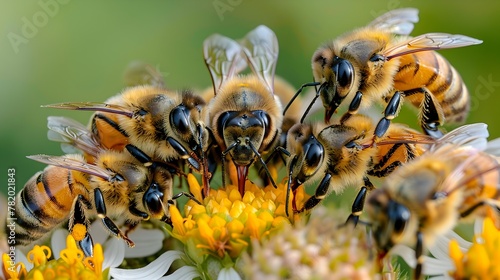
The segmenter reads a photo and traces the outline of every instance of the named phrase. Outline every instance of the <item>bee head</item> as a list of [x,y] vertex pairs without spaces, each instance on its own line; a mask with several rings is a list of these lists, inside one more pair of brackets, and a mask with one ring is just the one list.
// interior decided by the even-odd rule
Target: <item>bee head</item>
[[405,230],[408,226],[410,220],[411,214],[410,210],[405,206],[391,199],[386,191],[381,189],[377,189],[372,192],[368,199],[367,204],[368,212],[371,216],[373,235],[378,247],[385,251],[389,251],[394,245],[399,243],[405,232]]
[[270,132],[269,129],[270,118],[268,114],[261,110],[256,110],[248,112],[230,111],[223,113],[219,119],[218,126],[219,127],[218,131],[222,134],[227,150],[230,154],[232,159],[236,165],[248,165],[252,163],[255,158],[256,154],[261,148],[263,140]]
[[143,205],[147,212],[152,218],[162,220],[169,216],[169,206],[171,203],[173,193],[172,184],[172,177],[170,172],[163,168],[157,167],[154,171],[153,175],[153,179],[143,196]]
[[313,58],[313,68],[317,68],[315,77],[320,84],[319,93],[325,109],[325,122],[328,123],[331,117],[340,105],[344,99],[354,88],[355,74],[355,69],[350,61],[333,54],[332,50],[328,48],[318,51]]

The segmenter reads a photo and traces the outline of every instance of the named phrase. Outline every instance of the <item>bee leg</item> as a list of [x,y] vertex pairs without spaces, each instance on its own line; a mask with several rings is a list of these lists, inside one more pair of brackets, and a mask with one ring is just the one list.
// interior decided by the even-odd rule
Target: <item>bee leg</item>
[[[306,83],[302,85],[299,89],[290,100],[284,109],[283,114],[284,116],[286,113],[286,112],[289,108],[298,95],[300,94],[305,87],[316,86],[320,84],[319,82],[309,82],[311,83]],[[312,105],[319,96],[319,92],[317,90],[317,94],[315,99],[314,99],[309,107],[313,106]],[[307,110],[303,117],[304,118],[307,113],[310,110]]]
[[92,207],[90,202],[81,195],[78,195],[75,199],[73,205],[71,215],[69,221],[69,229],[70,233],[78,244],[86,256],[93,256],[93,242],[91,237],[88,231],[88,225],[89,223],[85,215],[85,210]]
[[421,278],[422,270],[422,266],[424,261],[423,250],[423,236],[422,231],[421,233],[420,230],[417,233],[417,241],[415,251],[415,255],[417,263],[414,273],[414,279],[419,279]]
[[296,213],[300,213],[313,208],[321,202],[326,196],[330,188],[330,182],[332,175],[329,173],[327,173],[322,180],[318,186],[314,195],[307,200],[304,204],[304,205],[300,210],[296,211]]
[[401,102],[402,94],[403,93],[396,91],[390,100],[387,104],[385,109],[384,112],[384,116],[378,123],[375,129],[374,135],[373,138],[373,143],[372,145],[376,143],[376,139],[381,138],[387,131],[390,125],[391,120],[396,116],[399,111],[400,106]]
[[357,91],[349,106],[349,108],[347,112],[342,116],[340,120],[340,124],[344,124],[352,115],[357,114],[358,111],[361,103],[363,94],[359,91]]
[[80,241],[78,243],[79,246],[83,252],[85,256],[90,257],[88,256],[93,256],[93,241],[91,235],[87,233],[85,237]]
[[364,185],[360,190],[357,195],[352,205],[352,208],[351,213],[347,220],[346,219],[345,225],[346,225],[351,222],[353,222],[355,227],[357,225],[359,221],[359,217],[360,217],[364,208],[365,200],[368,191],[375,189],[375,188],[369,179],[369,178],[365,177],[363,178],[364,182]]
[[105,201],[102,192],[98,187],[94,191],[94,195],[95,205],[98,216],[102,221],[105,227],[114,235],[122,239],[126,242],[129,247],[134,247],[135,245],[133,241],[128,238],[110,218],[106,214],[106,210]]
[[359,218],[362,213],[367,192],[367,188],[363,186],[358,193],[352,205],[352,211],[345,223],[345,225],[352,222],[355,226],[356,226],[359,220]]
[[144,220],[149,220],[150,216],[145,212],[142,211],[138,209],[135,203],[136,202],[132,200],[129,205],[129,209],[130,213],[134,215],[135,216],[142,218]]
[[473,213],[476,209],[484,205],[485,203],[485,201],[479,201],[479,202],[470,207],[464,211],[460,213],[460,217],[463,218],[468,216]]
[[200,162],[196,155],[193,153],[189,153],[181,143],[171,137],[167,137],[167,141],[176,151],[182,158],[186,159],[190,166],[196,170],[201,172]]
[[435,138],[439,138],[443,136],[443,133],[439,129],[439,127],[442,123],[443,118],[444,118],[441,106],[438,102],[433,96],[433,95],[428,92],[424,89],[424,99],[421,106],[421,113],[422,111],[421,120],[421,124],[422,128],[425,132],[427,134]]
[[139,223],[135,222],[136,223],[126,223],[127,228],[124,233],[127,237],[129,233],[133,231],[138,227]]

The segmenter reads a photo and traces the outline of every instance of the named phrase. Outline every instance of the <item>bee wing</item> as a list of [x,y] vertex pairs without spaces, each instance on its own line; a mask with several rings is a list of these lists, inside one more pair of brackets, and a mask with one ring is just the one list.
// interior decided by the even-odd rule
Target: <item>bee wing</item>
[[441,145],[442,146],[450,143],[459,146],[469,146],[479,151],[485,150],[487,146],[487,140],[489,133],[487,129],[487,125],[483,123],[477,123],[475,124],[470,124],[461,126],[451,131],[440,138],[431,148],[431,150],[439,149]]
[[500,189],[500,164],[495,157],[488,158],[489,156],[478,150],[465,147],[466,148],[459,152],[465,152],[467,156],[459,166],[455,168],[443,182],[442,185],[442,192],[449,195],[449,194],[461,188],[466,188],[471,181],[480,178],[481,181],[478,187],[483,188],[489,188]]
[[77,159],[72,157],[64,156],[54,156],[48,155],[41,154],[35,155],[27,156],[27,158],[43,163],[64,168],[71,170],[79,171],[84,173],[102,178],[108,180],[114,174],[109,171],[101,168],[95,165],[86,163],[81,159]]
[[222,85],[227,81],[247,67],[246,62],[242,55],[242,48],[237,42],[227,37],[218,34],[214,34],[205,39],[203,46],[203,50],[205,62],[210,73],[212,79],[215,95]]
[[49,129],[47,136],[49,140],[53,141],[60,142],[64,152],[73,154],[76,149],[86,152],[95,158],[100,150],[102,149],[100,144],[89,129],[88,129],[82,124],[72,119],[65,117],[49,116],[47,125]]
[[73,110],[94,111],[98,111],[111,113],[124,115],[128,117],[132,117],[134,113],[130,111],[130,110],[123,106],[112,104],[103,103],[95,102],[70,102],[66,103],[59,103],[55,104],[43,105],[42,107],[61,109]]
[[395,57],[417,52],[434,50],[456,48],[472,45],[481,44],[482,41],[465,35],[441,33],[427,33],[401,42],[385,50],[382,54],[389,60]]
[[[428,135],[410,132],[406,133],[402,132],[404,133],[398,134],[392,134],[385,137],[375,144],[379,145],[392,144],[402,143],[425,144],[434,144],[436,141],[436,139]],[[373,140],[367,138],[367,143],[369,143]]]
[[161,88],[165,88],[164,78],[158,67],[153,67],[153,66],[142,61],[132,61],[127,67],[124,74],[124,79],[127,86],[150,85],[155,86]]
[[487,146],[484,152],[497,157],[500,157],[500,138],[495,138],[497,139],[492,140],[487,143]]
[[419,20],[418,13],[418,9],[412,8],[403,8],[390,11],[378,17],[367,25],[374,28],[384,30],[393,34],[404,35],[409,35],[412,31],[414,27],[414,23],[417,23]]
[[245,36],[241,42],[243,47],[243,51],[247,59],[249,65],[252,70],[261,80],[265,82],[269,89],[274,93],[274,78],[279,50],[278,41],[274,32],[266,26],[260,25]]

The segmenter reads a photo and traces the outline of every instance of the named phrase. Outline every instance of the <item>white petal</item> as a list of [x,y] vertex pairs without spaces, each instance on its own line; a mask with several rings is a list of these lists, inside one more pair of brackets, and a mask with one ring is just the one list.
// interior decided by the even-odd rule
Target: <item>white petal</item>
[[134,241],[136,247],[132,248],[126,247],[125,252],[125,258],[139,258],[152,255],[159,251],[163,246],[163,239],[165,238],[165,234],[161,230],[157,229],[147,229],[139,228],[129,234],[129,238]]
[[424,257],[423,272],[424,275],[448,275],[448,271],[453,271],[455,268],[453,264],[450,259],[442,260],[444,259],[437,259],[429,257]]
[[17,263],[21,262],[25,264],[25,266],[28,271],[32,269],[34,265],[28,261],[28,260],[25,254],[20,250],[17,249],[15,250],[16,254],[16,263]]
[[55,259],[59,259],[61,250],[65,249],[66,247],[66,240],[69,233],[68,230],[64,229],[57,229],[52,233],[51,240],[51,248],[54,258]]
[[470,247],[472,244],[472,243],[464,239],[459,235],[455,232],[451,230],[444,235],[444,238],[448,239],[448,241],[447,243],[449,243],[449,241],[453,239],[457,241],[459,243],[459,247],[463,250],[470,248]]
[[104,243],[107,239],[111,237],[109,232],[105,229],[103,224],[102,224],[101,220],[96,220],[90,225],[89,229],[89,233],[91,234],[94,244],[98,243],[100,244],[104,244]]
[[191,280],[197,278],[201,278],[201,276],[196,268],[192,266],[183,266],[175,271],[171,274],[160,278],[162,280]]
[[484,218],[477,218],[474,223],[474,231],[475,235],[477,235],[482,234],[483,230],[483,228]]
[[[424,256],[423,271],[422,271],[424,275],[447,275],[447,272],[454,269],[454,266],[449,258],[445,259],[436,259],[428,256]],[[404,260],[406,264],[412,268],[416,267],[415,251],[409,247],[404,245],[395,245],[391,251],[391,254],[400,256]]]
[[416,264],[415,253],[415,251],[409,247],[404,245],[396,245],[390,250],[391,255],[397,255],[401,257],[410,267],[415,268]]
[[123,261],[125,254],[125,247],[126,247],[125,243],[122,239],[114,238],[110,238],[104,245],[104,255],[103,270],[107,268],[107,267],[111,267],[111,268],[119,266]]
[[241,280],[241,278],[239,274],[231,267],[227,268],[222,268],[217,278],[217,280]]
[[453,280],[453,278],[451,276],[447,275],[441,275],[437,276],[433,276],[426,279],[430,280]]
[[110,276],[115,279],[147,279],[149,280],[158,279],[166,273],[170,267],[173,261],[181,258],[184,254],[183,252],[170,250],[166,252],[161,255],[154,261],[145,267],[137,269],[128,269],[110,268]]

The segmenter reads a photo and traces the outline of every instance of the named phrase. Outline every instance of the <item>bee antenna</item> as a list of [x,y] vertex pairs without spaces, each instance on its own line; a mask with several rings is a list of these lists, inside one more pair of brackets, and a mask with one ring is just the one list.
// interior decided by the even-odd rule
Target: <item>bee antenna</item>
[[202,203],[198,200],[190,193],[185,192],[181,192],[173,196],[171,200],[173,205],[173,200],[175,200],[181,197],[181,196],[185,196],[197,203],[197,204],[202,205]]
[[283,112],[283,115],[285,115],[287,110],[288,110],[291,105],[296,98],[302,91],[305,87],[313,86],[317,87],[316,86],[320,84],[319,82],[310,82],[312,83],[307,83],[302,85],[299,89],[290,100],[286,106]]
[[252,150],[256,155],[261,163],[274,188],[278,189],[277,188],[277,186],[274,180],[271,175],[266,163],[265,162],[262,158],[261,156],[250,141],[247,140],[248,145],[249,145]]
[[[318,98],[320,95],[320,93],[325,84],[321,84],[319,88],[316,91],[315,97],[313,98],[308,106],[305,111],[300,121],[301,124],[304,123],[305,118]],[[319,83],[315,83],[315,87],[317,85],[319,85]]]

